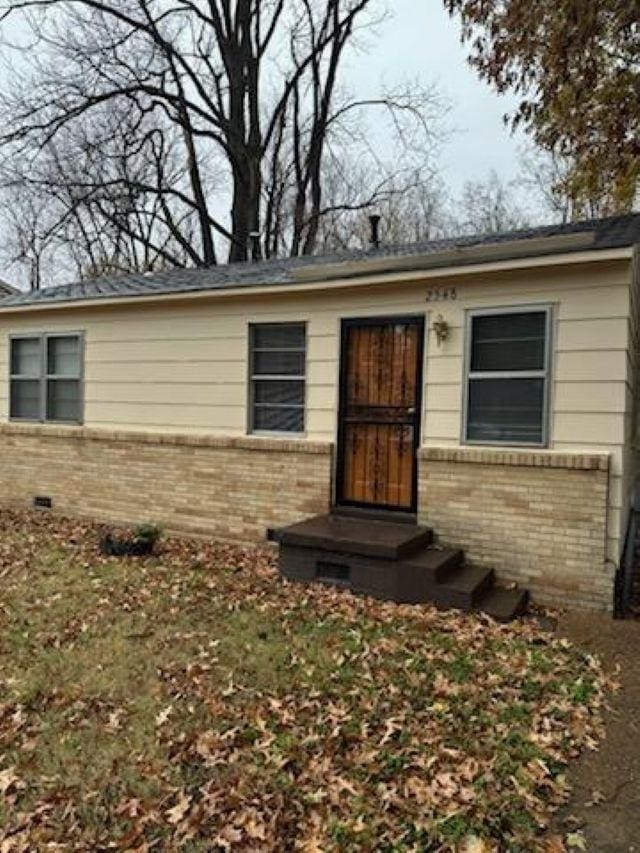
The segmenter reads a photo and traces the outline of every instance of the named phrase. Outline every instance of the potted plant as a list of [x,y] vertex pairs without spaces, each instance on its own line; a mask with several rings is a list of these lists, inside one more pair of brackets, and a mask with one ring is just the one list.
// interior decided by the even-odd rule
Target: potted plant
[[143,557],[152,555],[161,534],[160,530],[157,526],[150,524],[137,525],[133,530],[120,533],[109,532],[103,536],[100,547],[103,554],[116,557],[129,556]]

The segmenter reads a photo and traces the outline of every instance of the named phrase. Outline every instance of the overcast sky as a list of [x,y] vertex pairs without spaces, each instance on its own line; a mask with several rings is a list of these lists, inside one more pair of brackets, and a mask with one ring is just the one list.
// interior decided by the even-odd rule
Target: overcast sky
[[367,39],[369,48],[352,60],[349,77],[359,91],[369,88],[373,95],[381,79],[419,78],[425,83],[436,83],[452,105],[447,124],[456,129],[443,149],[440,159],[445,182],[455,193],[466,180],[482,180],[493,169],[506,181],[516,178],[518,171],[518,152],[525,140],[521,135],[513,137],[501,120],[516,102],[513,98],[498,96],[466,63],[467,52],[460,42],[460,26],[457,19],[450,19],[440,0],[389,0],[390,15],[380,26],[376,35]]
[[[382,82],[392,86],[408,80],[418,80],[427,85],[435,84],[451,106],[445,123],[451,131],[436,161],[443,184],[454,200],[467,180],[485,180],[493,169],[502,181],[507,182],[517,177],[519,170],[519,152],[525,140],[522,136],[513,137],[503,122],[503,117],[514,105],[514,98],[497,96],[486,83],[482,82],[468,65],[466,49],[460,44],[460,27],[457,19],[450,19],[444,10],[442,0],[385,0],[390,13],[374,31],[359,37],[360,50],[349,57],[347,66],[343,70],[343,79],[350,91],[360,97],[374,97],[379,96]],[[0,274],[17,283],[20,277],[17,271],[0,269]],[[18,27],[12,36],[19,39],[23,32]]]
[[[493,169],[505,182],[517,176],[518,170],[518,150],[525,141],[521,135],[513,137],[503,123],[503,116],[516,103],[514,98],[498,96],[468,65],[466,48],[460,44],[460,24],[445,12],[442,0],[382,0],[373,7],[380,10],[386,6],[390,13],[372,32],[357,39],[362,49],[348,57],[342,80],[359,96],[375,96],[379,94],[382,81],[389,84],[418,79],[426,85],[435,84],[452,106],[446,122],[452,131],[439,159],[445,184],[455,192],[467,180],[481,180]],[[21,39],[23,28],[17,27],[13,32],[14,38]]]

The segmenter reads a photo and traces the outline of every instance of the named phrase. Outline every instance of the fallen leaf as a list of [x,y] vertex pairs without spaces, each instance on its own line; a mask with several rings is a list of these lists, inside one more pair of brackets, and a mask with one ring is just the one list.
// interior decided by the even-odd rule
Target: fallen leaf
[[595,790],[592,793],[590,800],[585,803],[585,806],[588,808],[596,806],[606,801],[606,799],[602,792]]
[[157,714],[155,718],[155,723],[156,727],[160,727],[166,723],[173,710],[173,706],[169,705],[164,709]]
[[588,850],[587,849],[586,840],[584,834],[581,832],[575,832],[567,835],[566,840],[567,846],[572,849],[576,849],[584,851]]
[[477,836],[468,836],[463,842],[461,849],[461,853],[490,853],[491,848],[484,840]]
[[169,823],[174,825],[180,822],[185,816],[189,809],[191,802],[191,798],[182,793],[179,798],[178,803],[170,809],[165,812],[166,816]]
[[15,767],[10,767],[0,772],[0,794],[5,795],[19,782],[19,778],[15,773]]

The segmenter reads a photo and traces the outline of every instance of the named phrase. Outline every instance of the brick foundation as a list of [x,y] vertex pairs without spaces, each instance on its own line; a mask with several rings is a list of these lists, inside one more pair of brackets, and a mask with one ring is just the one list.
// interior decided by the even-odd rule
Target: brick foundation
[[183,436],[32,425],[0,424],[0,503],[31,506],[35,495],[51,496],[55,512],[126,524],[150,521],[173,531],[203,534],[247,542],[263,541],[267,528],[290,524],[314,514],[326,512],[330,503],[332,452],[330,444],[256,437]]
[[[55,512],[126,524],[150,521],[172,531],[202,534],[250,543],[263,541],[267,528],[284,526],[330,509],[333,447],[328,443],[254,437],[172,435],[2,423],[0,427],[0,504],[31,506],[36,495],[51,496]],[[470,563],[496,569],[500,580],[512,580],[530,589],[537,601],[566,606],[612,610],[614,567],[605,563],[609,457],[603,454],[510,451],[474,448],[422,448],[419,463],[420,520],[432,526],[441,542],[463,548]]]
[[606,563],[606,548],[609,457],[604,454],[557,453],[550,451],[509,451],[473,448],[424,448],[420,454],[420,519],[433,527],[442,542],[463,548],[470,563],[495,568],[500,580],[515,581],[530,589],[535,600],[552,605],[612,610],[614,568]]

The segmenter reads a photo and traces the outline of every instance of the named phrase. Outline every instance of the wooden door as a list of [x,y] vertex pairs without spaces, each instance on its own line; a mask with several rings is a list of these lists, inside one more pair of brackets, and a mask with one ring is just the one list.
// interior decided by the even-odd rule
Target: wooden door
[[341,390],[337,479],[337,499],[340,504],[366,506],[415,512],[417,501],[417,475],[416,454],[419,441],[424,323],[423,318],[392,318],[343,321],[342,334]]

